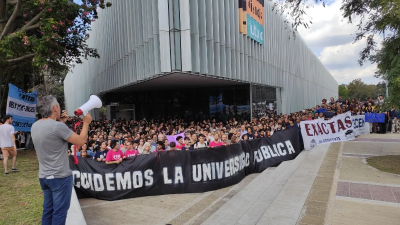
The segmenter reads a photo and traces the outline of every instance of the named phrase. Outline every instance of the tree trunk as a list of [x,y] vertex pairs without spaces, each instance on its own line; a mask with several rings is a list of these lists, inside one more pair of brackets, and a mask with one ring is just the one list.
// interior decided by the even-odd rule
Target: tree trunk
[[23,82],[24,82],[23,86],[23,90],[27,92],[28,92],[28,89],[30,85],[29,84],[29,80],[28,75],[24,70],[23,77]]
[[7,0],[0,0],[0,34],[2,33],[3,29],[4,29],[7,22],[6,13]]
[[1,102],[2,98],[2,85],[4,73],[4,69],[2,68],[0,68],[0,115],[1,117],[2,109],[2,100]]
[[[6,19],[7,14],[6,12],[7,0],[0,0],[0,34],[2,33],[7,23],[7,17]],[[0,60],[0,115],[1,117],[2,107],[2,100],[1,102],[2,96],[2,84],[4,73],[4,61],[3,63],[1,58]]]

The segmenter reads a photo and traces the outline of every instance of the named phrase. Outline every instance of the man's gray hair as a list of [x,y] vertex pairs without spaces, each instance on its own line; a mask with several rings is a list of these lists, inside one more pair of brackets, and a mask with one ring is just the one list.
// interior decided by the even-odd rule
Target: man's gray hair
[[50,95],[46,95],[48,96],[41,97],[38,101],[37,106],[37,108],[39,112],[43,118],[47,118],[51,116],[53,107],[58,104],[57,100],[54,96]]

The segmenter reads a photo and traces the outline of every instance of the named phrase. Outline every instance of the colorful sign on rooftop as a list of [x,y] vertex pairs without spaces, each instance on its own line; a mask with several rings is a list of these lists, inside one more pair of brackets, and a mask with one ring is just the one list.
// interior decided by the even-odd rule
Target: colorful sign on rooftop
[[261,44],[263,44],[264,40],[264,0],[239,0],[239,32],[247,35],[247,36]]

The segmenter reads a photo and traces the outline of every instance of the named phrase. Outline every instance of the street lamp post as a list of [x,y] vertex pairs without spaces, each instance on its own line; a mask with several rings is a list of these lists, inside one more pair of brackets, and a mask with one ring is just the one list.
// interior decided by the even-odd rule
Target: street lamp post
[[386,98],[388,98],[388,80],[385,80],[386,94]]

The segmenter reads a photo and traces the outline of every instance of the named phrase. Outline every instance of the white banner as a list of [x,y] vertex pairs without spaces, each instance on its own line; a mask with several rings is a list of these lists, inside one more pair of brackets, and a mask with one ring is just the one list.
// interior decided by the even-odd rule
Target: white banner
[[366,126],[368,125],[365,121],[365,115],[359,115],[355,116],[352,116],[353,125],[354,131],[354,135],[357,136],[370,133],[369,132],[369,127]]
[[321,120],[321,119],[309,121],[302,121],[300,124],[301,128],[301,132],[303,139],[304,143],[304,147],[307,151],[312,148],[316,145],[342,141],[351,140],[355,139],[352,117],[350,112],[336,116],[329,120]]
[[6,115],[13,115],[30,118],[35,118],[36,116],[36,102],[35,104],[26,102],[19,99],[14,98],[10,96],[8,96],[7,103]]

